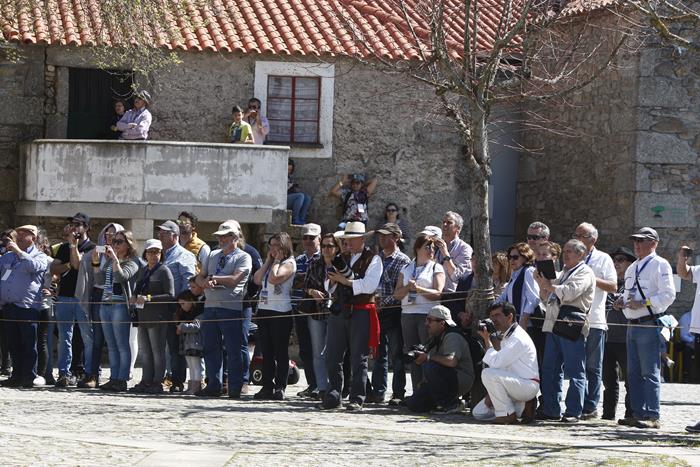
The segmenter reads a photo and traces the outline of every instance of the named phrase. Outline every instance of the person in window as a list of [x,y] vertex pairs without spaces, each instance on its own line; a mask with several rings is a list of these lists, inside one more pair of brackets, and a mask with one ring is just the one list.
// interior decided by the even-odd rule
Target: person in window
[[122,131],[117,128],[117,124],[123,117],[126,111],[127,105],[125,101],[121,99],[117,99],[114,103],[113,107],[114,113],[110,121],[109,130],[106,135],[106,139],[121,139]]
[[331,189],[330,196],[333,196],[341,200],[343,204],[343,213],[341,221],[338,225],[339,229],[344,229],[347,222],[361,222],[366,225],[368,221],[368,205],[369,199],[375,190],[378,182],[376,177],[370,180],[365,183],[365,176],[358,173],[344,176],[342,180]]
[[288,159],[288,180],[287,203],[287,209],[292,210],[292,224],[298,225],[302,225],[306,224],[307,215],[311,202],[311,197],[306,193],[302,192],[300,186],[294,182],[293,176],[295,169],[295,163],[293,159]]
[[255,144],[253,133],[253,130],[250,124],[243,120],[243,113],[241,107],[234,105],[232,109],[232,123],[229,128],[228,133],[228,138],[230,143],[239,144]]
[[249,124],[252,128],[254,144],[263,145],[267,135],[270,131],[270,127],[268,119],[261,114],[261,101],[254,97],[249,100],[247,109],[243,116],[243,120]]
[[144,90],[137,92],[134,102],[134,108],[124,113],[123,117],[117,122],[116,126],[117,130],[122,132],[118,139],[127,140],[144,140],[148,139],[148,134],[152,120],[152,116],[148,108],[151,101],[150,93]]

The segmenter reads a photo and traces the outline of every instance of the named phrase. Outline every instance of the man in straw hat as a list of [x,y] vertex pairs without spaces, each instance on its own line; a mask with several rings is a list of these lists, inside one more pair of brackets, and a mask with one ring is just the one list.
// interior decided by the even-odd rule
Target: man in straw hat
[[353,378],[350,394],[350,401],[346,408],[350,411],[361,411],[366,395],[368,360],[370,349],[376,350],[379,338],[379,323],[374,298],[374,293],[379,285],[383,267],[381,259],[365,246],[365,239],[374,232],[366,232],[365,224],[361,222],[348,222],[344,231],[336,232],[335,236],[347,242],[349,251],[333,260],[333,269],[327,273],[329,280],[337,285],[338,305],[338,313],[330,316],[328,320],[327,343],[327,365],[329,381],[329,390],[318,408],[331,409],[341,406],[341,391],[343,380],[342,362],[349,343]]

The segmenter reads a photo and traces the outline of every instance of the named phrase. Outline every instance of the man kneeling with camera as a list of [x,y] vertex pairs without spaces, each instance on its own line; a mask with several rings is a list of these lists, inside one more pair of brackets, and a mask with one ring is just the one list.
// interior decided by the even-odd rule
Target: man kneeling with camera
[[412,354],[415,358],[415,363],[421,366],[423,374],[423,382],[420,386],[417,381],[413,381],[414,392],[412,396],[406,399],[406,405],[413,412],[426,412],[437,409],[440,413],[452,413],[460,411],[464,406],[457,396],[466,393],[470,390],[474,380],[474,372],[468,344],[456,329],[456,324],[452,319],[449,309],[441,305],[437,305],[432,308],[426,317],[426,326],[428,334],[428,340],[425,351],[413,350]]
[[[534,421],[535,398],[539,390],[539,377],[536,350],[533,342],[527,332],[514,321],[516,310],[512,304],[505,302],[492,304],[489,309],[490,320],[480,322],[479,333],[483,340],[486,352],[482,362],[490,367],[482,369],[481,379],[489,395],[472,410],[474,417],[481,420],[504,424],[513,424],[520,415],[524,424]],[[500,349],[495,349],[491,341],[492,333],[500,337]]]

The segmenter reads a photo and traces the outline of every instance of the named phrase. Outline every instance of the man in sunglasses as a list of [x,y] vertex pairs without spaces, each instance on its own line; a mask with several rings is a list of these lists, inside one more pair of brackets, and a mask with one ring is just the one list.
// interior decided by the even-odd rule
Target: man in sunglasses
[[253,131],[254,143],[255,144],[263,145],[266,137],[270,130],[269,120],[261,114],[261,101],[254,97],[249,100],[247,108],[243,116],[243,120],[247,122],[251,127]]
[[424,380],[420,387],[413,381],[414,392],[412,396],[406,399],[406,405],[412,412],[427,412],[433,410],[446,414],[459,412],[464,408],[463,402],[457,397],[470,391],[474,381],[474,373],[470,351],[467,342],[457,330],[449,309],[441,305],[436,305],[428,313],[426,317],[426,326],[429,337],[425,352],[417,350],[413,352],[415,363],[421,366]]
[[649,227],[643,227],[629,237],[634,241],[634,253],[637,259],[625,272],[625,292],[616,304],[623,307],[623,312],[631,325],[627,330],[628,380],[633,417],[619,420],[619,424],[643,428],[660,428],[660,358],[661,346],[659,317],[663,315],[675,299],[676,293],[672,270],[668,261],[656,254],[659,238],[658,232]]
[[530,224],[527,229],[527,242],[529,246],[534,250],[532,251],[537,251],[538,246],[542,243],[549,240],[550,232],[549,227],[545,224],[539,221],[535,221]]
[[587,250],[584,262],[593,270],[596,280],[596,285],[593,302],[588,314],[589,318],[590,328],[586,341],[586,386],[583,410],[581,417],[583,420],[598,418],[597,406],[599,402],[602,379],[602,366],[605,338],[608,327],[606,323],[605,305],[607,294],[616,292],[617,288],[616,274],[612,258],[606,253],[595,248],[599,235],[597,230],[592,224],[583,222],[575,230],[571,238],[581,241],[585,246]]

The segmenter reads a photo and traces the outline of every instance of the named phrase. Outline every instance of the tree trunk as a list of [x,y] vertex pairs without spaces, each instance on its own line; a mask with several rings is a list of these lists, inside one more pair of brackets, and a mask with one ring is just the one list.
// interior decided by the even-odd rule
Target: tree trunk
[[467,146],[466,158],[469,169],[469,204],[471,208],[471,226],[473,238],[473,247],[476,260],[476,266],[474,286],[475,290],[470,296],[470,303],[474,312],[475,322],[487,316],[487,309],[494,299],[492,279],[492,271],[489,218],[489,181],[491,176],[488,135],[486,125],[486,112],[472,112],[471,129],[471,144]]

